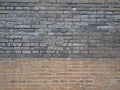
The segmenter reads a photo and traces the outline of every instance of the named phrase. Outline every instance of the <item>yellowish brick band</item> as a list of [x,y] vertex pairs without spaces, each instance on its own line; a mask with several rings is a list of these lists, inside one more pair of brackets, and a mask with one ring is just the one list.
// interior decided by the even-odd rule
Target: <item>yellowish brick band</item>
[[62,58],[58,59],[59,58],[53,59],[39,59],[35,58],[17,59],[8,59],[2,58],[4,59],[0,59],[0,90],[120,90],[120,60],[116,58],[117,59],[104,59],[106,58],[100,59],[69,59],[71,58],[66,59]]

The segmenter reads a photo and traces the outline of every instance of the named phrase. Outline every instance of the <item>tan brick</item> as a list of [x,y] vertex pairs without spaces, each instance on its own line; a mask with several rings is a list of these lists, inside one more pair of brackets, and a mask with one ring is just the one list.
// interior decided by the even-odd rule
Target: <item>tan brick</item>
[[108,90],[107,86],[108,88],[109,86],[109,90],[119,90],[120,86],[119,88],[120,69],[119,71],[120,65],[120,60],[118,59],[93,59],[48,59],[34,59],[30,58],[28,59],[17,59],[13,60],[7,59],[1,59],[0,62],[0,88],[2,88],[4,90],[101,90],[104,88],[107,90]]

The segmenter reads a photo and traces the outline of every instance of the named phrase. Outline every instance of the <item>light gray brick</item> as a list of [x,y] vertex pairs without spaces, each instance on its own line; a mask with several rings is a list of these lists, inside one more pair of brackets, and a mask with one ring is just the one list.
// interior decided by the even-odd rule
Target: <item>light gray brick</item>
[[58,3],[72,3],[74,1],[72,0],[57,0]]
[[9,39],[22,39],[22,36],[19,36],[13,35],[11,36],[7,36],[4,38]]
[[14,25],[14,28],[30,28],[30,25]]

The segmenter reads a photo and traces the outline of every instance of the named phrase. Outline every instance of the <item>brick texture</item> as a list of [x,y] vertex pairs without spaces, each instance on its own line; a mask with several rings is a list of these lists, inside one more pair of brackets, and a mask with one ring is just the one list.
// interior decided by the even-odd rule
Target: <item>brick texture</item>
[[120,0],[0,0],[0,57],[13,58],[22,58],[27,57],[31,58],[34,57],[41,58],[45,57],[45,58],[49,57],[54,58],[120,58]]
[[23,59],[0,59],[0,90],[120,90],[120,60],[118,59],[107,59],[105,58],[101,59],[73,59],[67,58],[69,59],[60,59],[56,58],[52,59],[35,59],[25,58],[27,59],[21,58]]
[[0,0],[0,90],[120,90],[120,0]]

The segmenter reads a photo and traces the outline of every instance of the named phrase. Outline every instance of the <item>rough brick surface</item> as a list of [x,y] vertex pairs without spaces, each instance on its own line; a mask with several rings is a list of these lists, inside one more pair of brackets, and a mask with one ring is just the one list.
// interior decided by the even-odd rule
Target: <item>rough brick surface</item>
[[0,90],[120,90],[120,0],[0,0]]
[[55,58],[57,59],[0,59],[0,90],[120,90],[120,60],[118,59],[61,59]]
[[12,57],[10,58],[17,57],[21,58],[26,57],[36,57],[40,58],[41,57],[64,58],[93,58],[95,57],[100,58],[104,57],[105,58],[113,58],[120,57],[120,0],[0,0],[0,57]]

